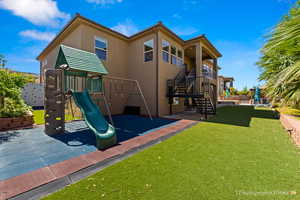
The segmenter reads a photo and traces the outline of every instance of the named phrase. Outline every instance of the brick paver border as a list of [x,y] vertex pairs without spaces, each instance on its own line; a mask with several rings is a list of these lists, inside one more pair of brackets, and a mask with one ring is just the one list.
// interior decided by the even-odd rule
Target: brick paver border
[[104,151],[97,151],[89,153],[67,160],[27,173],[1,181],[0,182],[0,200],[11,198],[22,199],[26,199],[34,197],[37,198],[49,193],[53,192],[65,186],[81,179],[101,169],[125,158],[135,153],[172,136],[198,123],[197,121],[187,120],[179,120],[173,124],[151,132],[141,136],[138,136],[129,140],[121,142],[121,143]]

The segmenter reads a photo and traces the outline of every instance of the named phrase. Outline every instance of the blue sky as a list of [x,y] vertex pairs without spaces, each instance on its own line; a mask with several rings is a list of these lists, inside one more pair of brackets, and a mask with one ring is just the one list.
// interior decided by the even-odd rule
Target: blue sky
[[225,76],[233,76],[235,80],[235,85],[239,90],[246,86],[251,87],[258,84],[257,79],[259,71],[255,64],[259,57],[259,50],[265,41],[264,37],[272,28],[288,11],[296,0],[253,0],[249,1],[233,0],[171,0],[157,1],[127,0],[78,0],[74,1],[66,0],[0,0],[0,15],[2,24],[0,28],[1,36],[0,54],[5,55],[8,62],[6,66],[15,70],[39,73],[39,64],[35,58],[71,17],[78,13],[97,22],[128,35],[132,34],[161,21],[185,40],[204,33],[224,56],[218,61],[222,69],[219,73]]

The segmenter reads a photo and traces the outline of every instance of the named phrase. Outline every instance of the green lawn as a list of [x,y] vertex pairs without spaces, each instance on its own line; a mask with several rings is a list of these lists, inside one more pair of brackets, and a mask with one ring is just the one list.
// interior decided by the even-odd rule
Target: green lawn
[[44,110],[34,110],[33,113],[34,120],[35,124],[43,124],[45,123],[44,116]]
[[268,110],[255,110],[251,107],[245,106],[243,107],[225,107],[218,110],[218,115],[207,122],[201,123],[159,144],[153,146],[127,159],[105,169],[83,180],[45,198],[46,199],[129,199],[133,200],[142,199],[172,199],[177,200],[181,199],[218,200],[250,200],[259,199],[263,200],[300,199],[300,155],[298,150],[292,143],[278,120],[273,119],[274,113]]
[[[34,120],[35,124],[43,124],[45,123],[44,116],[44,110],[34,110],[33,113]],[[65,115],[66,117],[66,121],[79,119],[80,118],[72,117],[72,115]]]

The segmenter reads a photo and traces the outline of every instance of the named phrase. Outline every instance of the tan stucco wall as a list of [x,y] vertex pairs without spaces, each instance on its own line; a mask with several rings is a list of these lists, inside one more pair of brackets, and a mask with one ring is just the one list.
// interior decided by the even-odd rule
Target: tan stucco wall
[[[156,115],[156,101],[157,97],[156,92],[156,40],[156,34],[153,33],[133,41],[129,44],[128,69],[128,78],[138,80],[138,81],[145,96],[147,102],[149,106],[150,111],[152,115]],[[144,42],[152,39],[154,40],[154,50],[153,61],[144,62]],[[140,96],[139,98],[131,99],[131,101],[142,103]],[[145,106],[141,106],[142,110],[142,114],[146,114],[144,107]]]
[[189,71],[196,66],[195,65],[194,61],[192,61],[192,59],[186,56],[184,56],[184,62],[187,66],[187,70]]
[[[164,62],[162,58],[161,44],[163,39],[168,41],[184,52],[183,44],[180,44],[168,35],[160,31],[149,33],[141,37],[130,42],[101,30],[90,26],[88,24],[82,23],[73,30],[61,43],[69,46],[91,52],[95,53],[94,46],[94,41],[95,37],[100,37],[106,39],[108,42],[108,54],[107,59],[104,63],[109,72],[108,76],[125,78],[138,80],[146,100],[149,106],[151,114],[155,116],[158,109],[158,115],[161,116],[169,114],[169,109],[168,98],[166,97],[167,89],[167,79],[173,79],[182,68],[176,65]],[[112,114],[118,114],[122,113],[125,105],[139,105],[142,109],[142,114],[147,115],[142,99],[138,96],[132,96],[129,98],[121,93],[117,93],[115,92],[107,97],[111,104]],[[144,63],[144,48],[143,43],[151,39],[154,39],[154,48],[153,61]],[[41,58],[42,60],[47,59],[47,68],[54,66],[58,50],[58,45],[44,57]],[[173,113],[184,111],[184,99],[181,97],[179,105],[173,105]],[[115,84],[105,81],[105,90],[108,91]],[[191,66],[196,64],[192,63],[184,55],[185,59],[184,62]],[[156,61],[156,46],[158,42],[158,58]],[[157,81],[157,69],[159,77]],[[158,88],[158,99],[157,96],[157,86]],[[210,65],[213,63],[207,63]]]
[[[62,44],[94,53],[94,41],[95,37],[100,37],[108,41],[108,52],[107,59],[104,63],[106,68],[109,72],[108,76],[133,79],[138,80],[152,115],[156,115],[156,51],[154,46],[154,59],[150,62],[144,62],[144,58],[143,43],[148,40],[154,39],[154,45],[156,45],[156,34],[150,34],[130,42],[120,39],[100,30],[91,27],[85,24],[81,24],[60,43]],[[111,103],[111,110],[113,114],[122,114],[125,104],[130,105],[139,105],[141,108],[142,114],[146,115],[147,113],[143,102],[140,96],[136,95],[131,95],[130,97],[121,91],[115,93],[116,85],[117,87],[116,81],[110,81],[110,79],[104,79],[104,87],[108,94],[108,99]],[[41,60],[47,59],[47,63],[46,67],[50,68],[54,66],[58,52],[58,45]],[[111,91],[110,88],[114,88]]]
[[[181,48],[184,51],[183,46],[176,42],[176,41],[169,37],[165,34],[161,32],[159,32],[159,41],[158,46],[159,52],[158,56],[159,68],[159,115],[161,116],[170,114],[169,113],[169,109],[168,98],[166,97],[167,91],[167,80],[169,79],[173,79],[182,68],[176,65],[170,63],[166,63],[166,62],[162,60],[162,53],[161,49],[162,45],[161,46],[163,38],[164,39],[170,42],[171,45],[175,45],[177,48]],[[174,105],[173,107],[173,111],[174,113],[183,111],[184,109],[184,101],[182,97],[180,100],[179,98],[179,105]]]
[[[82,34],[83,26],[81,25],[78,26],[60,43],[74,48],[82,49],[81,48]],[[45,69],[51,68],[55,68],[54,67],[58,53],[59,48],[58,44],[56,47],[51,50],[48,54],[39,61],[42,62],[46,60],[47,60],[47,64],[42,67],[41,72],[41,80],[43,83],[44,77],[44,73]]]
[[[82,34],[83,38],[81,43],[81,49],[87,51],[95,53],[95,37],[99,37],[107,40],[108,45],[107,48],[107,58],[104,62],[105,66],[109,73],[108,76],[127,78],[127,71],[128,45],[127,41],[122,40],[107,33],[84,24]],[[108,101],[111,103],[110,107],[112,114],[119,114],[123,113],[124,106],[127,101],[127,96],[123,94],[125,92],[120,91],[116,93],[116,88],[120,82],[111,81],[104,79],[104,87],[107,94]]]
[[125,41],[121,39],[115,37],[100,30],[98,30],[87,25],[81,25],[83,26],[83,30],[82,34],[83,36],[81,48],[83,50],[95,53],[94,43],[95,37],[100,37],[107,40],[108,44],[108,50],[107,59],[104,63],[109,73],[109,76],[126,77],[127,73],[127,69],[128,47],[128,43]]

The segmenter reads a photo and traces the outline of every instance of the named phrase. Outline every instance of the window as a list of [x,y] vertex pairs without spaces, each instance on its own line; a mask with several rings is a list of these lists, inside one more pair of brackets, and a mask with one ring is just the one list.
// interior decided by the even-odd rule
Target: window
[[145,42],[144,43],[144,62],[152,61],[153,59],[153,52],[154,42],[152,38],[151,40],[149,40]]
[[162,57],[165,62],[169,63],[169,59],[170,47],[170,43],[168,41],[164,40],[162,42]]
[[171,64],[176,64],[176,59],[177,61],[176,56],[176,47],[175,46],[171,46]]
[[95,40],[95,52],[99,59],[104,60],[108,59],[107,58],[107,40],[102,38],[96,37]]
[[177,53],[177,57],[178,55],[177,60],[177,65],[179,66],[183,66],[183,54],[182,50],[178,50]]

